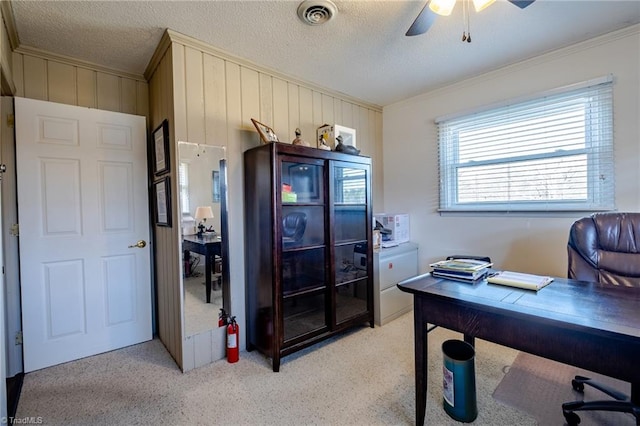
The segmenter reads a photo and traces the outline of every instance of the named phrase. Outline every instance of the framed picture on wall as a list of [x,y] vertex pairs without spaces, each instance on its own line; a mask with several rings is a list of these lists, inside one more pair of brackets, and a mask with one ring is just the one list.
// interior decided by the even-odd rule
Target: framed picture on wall
[[154,175],[159,176],[169,172],[170,159],[169,156],[169,145],[168,122],[166,119],[152,132],[153,144]]
[[154,183],[154,198],[155,203],[154,207],[155,213],[155,224],[158,226],[172,227],[171,216],[171,203],[170,180],[170,176],[167,176],[162,179]]

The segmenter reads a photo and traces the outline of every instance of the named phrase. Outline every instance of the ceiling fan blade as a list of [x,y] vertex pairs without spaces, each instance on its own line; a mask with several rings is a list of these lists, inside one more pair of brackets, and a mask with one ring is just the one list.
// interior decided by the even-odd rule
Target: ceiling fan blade
[[535,0],[508,0],[508,1],[522,9],[526,8],[527,7],[532,4]]
[[437,15],[428,7],[431,1],[432,0],[428,0],[423,8],[416,18],[411,26],[408,30],[405,35],[408,36],[413,36],[423,34],[427,32],[434,22]]

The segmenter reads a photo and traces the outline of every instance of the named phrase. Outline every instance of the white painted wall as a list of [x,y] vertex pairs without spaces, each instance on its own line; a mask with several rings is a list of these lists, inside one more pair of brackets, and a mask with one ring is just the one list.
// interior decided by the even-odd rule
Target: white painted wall
[[489,255],[499,268],[566,277],[566,246],[569,228],[574,220],[586,214],[530,216],[483,216],[455,215],[441,216],[437,211],[439,199],[438,166],[438,151],[435,118],[522,96],[533,94],[612,73],[614,77],[614,139],[616,182],[616,204],[619,211],[640,211],[640,26],[636,25],[613,33],[553,52],[387,106],[383,110],[384,205],[386,212],[410,213],[412,240],[419,243],[420,271],[427,272],[429,263],[450,254],[476,254]]

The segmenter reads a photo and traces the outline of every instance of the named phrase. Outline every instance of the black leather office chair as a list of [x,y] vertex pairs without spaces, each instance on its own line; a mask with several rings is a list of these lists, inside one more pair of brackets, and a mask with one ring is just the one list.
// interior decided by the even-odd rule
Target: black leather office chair
[[290,246],[301,242],[306,229],[307,217],[304,212],[291,212],[284,217],[282,221],[282,235],[284,247],[286,248]]
[[[284,250],[299,247],[302,243],[303,237],[306,229],[307,219],[307,215],[303,212],[292,212],[283,217],[282,222],[282,241]],[[284,285],[285,291],[291,291],[299,289],[299,285],[295,277],[299,277],[299,270],[301,261],[300,257],[295,255],[291,256],[285,253],[282,260]]]
[[[588,217],[580,219],[573,224],[570,230],[568,245],[568,278],[628,287],[640,287],[640,213],[595,213]],[[624,412],[633,414],[636,420],[636,424],[640,426],[640,406],[637,401],[631,401],[629,396],[582,376],[575,376],[571,383],[575,391],[583,392],[585,384],[600,390],[615,399],[599,401],[582,401],[566,402],[562,404],[563,413],[569,426],[577,425],[581,420],[575,411],[594,410]],[[640,389],[633,389],[631,394],[640,395]]]

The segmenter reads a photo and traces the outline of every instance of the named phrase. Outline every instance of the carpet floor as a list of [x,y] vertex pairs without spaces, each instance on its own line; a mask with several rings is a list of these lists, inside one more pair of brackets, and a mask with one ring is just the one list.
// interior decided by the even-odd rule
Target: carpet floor
[[[242,353],[239,363],[230,364],[223,360],[182,374],[158,339],[141,344],[26,374],[16,418],[39,417],[44,425],[367,425],[410,425],[415,423],[412,312],[382,327],[362,327],[284,358],[279,373],[273,373],[268,360],[256,351]],[[517,356],[517,351],[476,339],[476,370],[479,413],[474,425],[536,425],[536,418],[492,398],[492,394]],[[429,363],[427,425],[459,425],[442,410],[442,341],[462,336],[441,327],[429,333]]]
[[[218,327],[218,317],[222,304],[222,289],[213,290],[218,286],[212,286],[211,299],[211,303],[206,303],[206,287],[204,283],[206,277],[202,274],[198,276],[184,279],[184,304],[185,332],[187,336],[190,336]],[[217,280],[217,276],[214,275],[213,280]]]
[[[571,381],[576,374],[589,377],[628,395],[630,391],[630,384],[571,366],[521,352],[516,358],[504,378],[496,389],[493,395],[497,400],[535,417],[540,425],[564,425],[565,421],[561,407],[562,402],[578,400],[607,400],[611,398],[591,387],[585,386],[584,394],[574,391],[571,385]],[[612,426],[635,425],[635,419],[631,414],[599,411],[582,411],[577,413],[581,418],[580,426]]]

